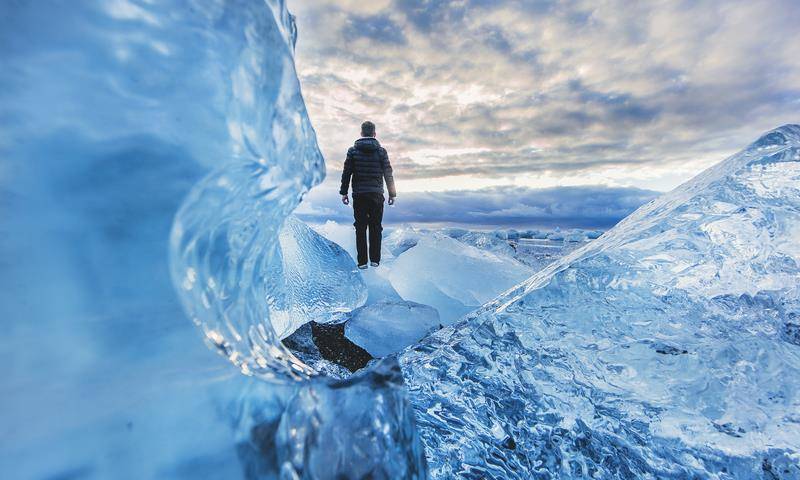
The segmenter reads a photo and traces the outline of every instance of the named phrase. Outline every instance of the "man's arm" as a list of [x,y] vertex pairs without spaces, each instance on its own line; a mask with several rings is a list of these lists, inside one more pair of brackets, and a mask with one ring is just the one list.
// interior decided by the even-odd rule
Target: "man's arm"
[[350,182],[353,171],[353,161],[352,156],[350,150],[348,150],[341,178],[341,185],[339,193],[342,195],[342,199],[343,203],[347,204],[348,202],[346,200],[348,194]]
[[396,190],[394,181],[393,176],[393,170],[389,161],[387,153],[385,149],[381,149],[381,160],[383,172],[384,179],[386,183],[389,194],[389,197],[391,201],[390,203],[393,203],[393,200],[396,196]]

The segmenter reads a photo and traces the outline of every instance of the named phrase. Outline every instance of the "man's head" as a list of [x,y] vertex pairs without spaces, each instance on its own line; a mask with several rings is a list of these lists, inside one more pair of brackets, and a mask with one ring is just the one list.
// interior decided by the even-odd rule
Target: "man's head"
[[361,126],[361,137],[375,137],[376,133],[375,132],[375,124],[370,121],[364,121]]

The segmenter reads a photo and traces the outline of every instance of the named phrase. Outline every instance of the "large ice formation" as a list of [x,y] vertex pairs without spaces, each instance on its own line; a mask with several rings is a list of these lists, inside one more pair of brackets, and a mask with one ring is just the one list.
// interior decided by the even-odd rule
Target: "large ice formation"
[[[279,249],[279,231],[305,192],[324,177],[324,165],[304,107],[293,63],[295,25],[282,0],[206,0],[68,2],[46,1],[0,3],[1,99],[0,110],[0,295],[4,332],[0,350],[3,384],[0,388],[0,469],[4,478],[277,478],[309,478],[347,476],[354,466],[373,478],[425,477],[425,468],[399,372],[391,360],[341,384],[318,376],[283,348],[278,338],[294,326],[285,311],[311,316],[360,304],[364,298],[336,247],[321,241],[290,219],[287,244],[311,245],[317,252],[298,265],[296,252]],[[294,285],[326,264],[347,288],[318,291],[306,298]],[[235,368],[204,347],[174,293],[178,289],[185,310],[211,345],[240,368]],[[296,276],[283,264],[288,257]]]
[[558,261],[469,316],[465,322],[433,334],[401,357],[434,477],[505,478],[800,478],[800,348],[796,335],[800,311],[800,126],[788,125],[767,133],[747,148],[671,192],[642,207],[596,241]]

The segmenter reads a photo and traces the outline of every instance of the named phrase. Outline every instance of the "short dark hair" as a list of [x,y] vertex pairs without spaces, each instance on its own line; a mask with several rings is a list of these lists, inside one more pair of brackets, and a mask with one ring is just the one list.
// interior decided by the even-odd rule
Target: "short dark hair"
[[370,121],[364,121],[361,126],[361,137],[374,137],[376,133],[375,124]]

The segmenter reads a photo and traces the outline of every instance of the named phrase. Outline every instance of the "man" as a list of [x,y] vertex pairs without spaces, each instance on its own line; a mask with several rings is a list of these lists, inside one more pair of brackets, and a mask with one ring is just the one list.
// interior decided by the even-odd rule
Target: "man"
[[[366,120],[361,126],[361,136],[348,151],[342,175],[340,193],[343,204],[349,205],[348,190],[352,175],[353,205],[355,222],[358,269],[366,269],[368,258],[374,268],[379,266],[381,253],[382,225],[384,195],[383,183],[385,179],[389,195],[388,204],[393,206],[396,195],[392,169],[387,153],[375,137],[375,124]],[[367,245],[367,230],[369,230],[369,245]]]

